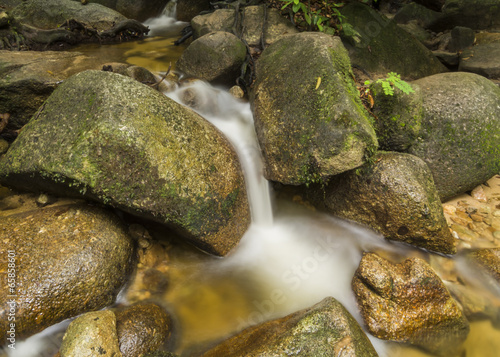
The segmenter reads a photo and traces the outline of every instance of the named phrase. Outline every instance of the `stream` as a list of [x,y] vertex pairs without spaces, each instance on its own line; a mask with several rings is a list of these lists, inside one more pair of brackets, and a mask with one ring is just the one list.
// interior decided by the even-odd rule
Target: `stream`
[[[192,249],[178,249],[170,253],[169,288],[163,297],[179,327],[176,338],[175,352],[183,356],[195,355],[220,340],[246,327],[312,306],[328,296],[332,296],[343,304],[363,327],[351,286],[351,280],[364,252],[371,251],[396,261],[414,256],[429,260],[429,254],[421,250],[400,244],[388,242],[381,236],[367,229],[319,212],[305,205],[276,197],[262,174],[262,164],[249,103],[235,99],[223,88],[216,88],[202,81],[192,81],[165,95],[181,103],[185,91],[194,93],[196,100],[196,111],[223,132],[236,149],[245,175],[252,217],[252,223],[238,247],[225,258],[215,258]],[[106,62],[120,61],[142,66],[155,73],[166,71],[170,62],[174,63],[185,47],[172,45],[185,23],[177,22],[169,11],[160,17],[146,22],[152,29],[151,37],[141,41],[106,46],[86,45],[73,49]],[[465,344],[467,357],[494,356],[500,352],[500,331],[494,328],[489,320],[471,323],[471,332]],[[19,348],[8,353],[12,357],[45,356],[44,351],[61,338],[61,332],[69,322],[64,322],[19,344]],[[416,349],[377,339],[368,335],[381,357],[432,356]]]

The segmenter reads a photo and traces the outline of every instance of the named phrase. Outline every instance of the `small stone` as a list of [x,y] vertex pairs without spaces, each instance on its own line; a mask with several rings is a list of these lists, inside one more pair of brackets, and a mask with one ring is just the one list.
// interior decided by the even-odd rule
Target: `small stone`
[[484,217],[480,215],[476,214],[471,214],[471,216],[470,216],[472,220],[478,222],[482,222],[484,221]]
[[468,221],[464,219],[459,217],[454,217],[454,216],[450,218],[452,221],[462,226],[467,226],[469,222]]
[[472,190],[471,195],[473,198],[481,202],[487,202],[487,198],[482,186],[480,185],[478,186]]
[[500,230],[500,219],[496,218],[494,218],[491,223],[491,227],[497,230]]
[[456,207],[450,204],[444,204],[443,207],[443,211],[448,214],[451,215],[455,214],[456,210]]
[[467,227],[474,232],[478,232],[479,230],[479,228],[473,223],[468,223]]
[[469,229],[457,224],[452,224],[451,229],[457,233],[459,238],[462,240],[469,241],[475,241],[477,238],[477,234]]
[[234,97],[238,99],[243,99],[245,95],[244,91],[243,90],[240,86],[235,85],[229,89],[229,93]]
[[500,210],[496,210],[491,214],[495,217],[500,217]]
[[493,232],[493,237],[496,239],[500,239],[500,231],[497,231]]
[[491,207],[487,205],[481,205],[478,210],[478,214],[480,214],[484,216],[488,216],[491,212]]
[[44,207],[55,202],[55,199],[52,197],[44,193],[42,193],[37,197],[36,202],[39,207]]
[[475,207],[470,206],[466,208],[466,213],[470,215],[473,214],[475,214],[477,212],[477,208]]
[[459,211],[458,212],[457,210],[456,215],[459,217],[467,221],[468,222],[472,221],[471,220],[470,217],[467,213]]

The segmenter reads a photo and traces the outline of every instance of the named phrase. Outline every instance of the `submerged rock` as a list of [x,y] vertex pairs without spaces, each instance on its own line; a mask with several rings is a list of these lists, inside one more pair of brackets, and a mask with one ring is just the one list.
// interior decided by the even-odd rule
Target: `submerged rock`
[[5,211],[0,232],[0,252],[5,258],[10,251],[16,266],[16,285],[12,290],[0,289],[0,327],[6,332],[8,322],[7,315],[9,308],[7,304],[8,295],[16,295],[16,338],[27,337],[63,320],[76,316],[84,312],[100,309],[113,303],[118,293],[128,278],[134,258],[133,242],[117,217],[102,209],[81,203],[44,207],[22,212],[11,210]]
[[440,74],[428,77],[412,82],[412,86],[418,86],[422,95],[423,114],[419,136],[411,145],[407,152],[423,159],[431,169],[441,200],[446,200],[456,195],[472,189],[491,178],[500,171],[500,89],[491,82],[483,77],[469,73],[460,72]]
[[384,235],[388,239],[403,242],[429,250],[446,254],[456,254],[456,243],[448,228],[438,194],[433,183],[432,175],[426,164],[420,159],[411,155],[399,153],[384,153],[380,152],[374,158],[374,163],[367,164],[358,170],[354,170],[334,177],[325,188],[317,187],[309,190],[309,197],[315,205],[322,208],[336,216],[352,220],[370,227]]
[[385,76],[389,72],[396,72],[405,78],[415,79],[447,71],[438,59],[427,48],[411,35],[399,27],[395,22],[391,21],[368,6],[358,2],[353,2],[345,6],[342,10],[342,14],[346,17],[345,21],[352,25],[356,32],[343,31],[342,38],[350,55],[353,66],[358,66],[369,72]]
[[225,255],[238,243],[249,225],[250,217],[244,180],[236,154],[230,144],[215,127],[192,111],[176,103],[157,91],[130,78],[114,73],[99,71],[86,71],[72,77],[59,86],[36,115],[24,129],[0,162],[0,182],[27,190],[42,190],[69,195],[82,195],[114,206],[136,215],[166,224],[179,232],[199,248],[213,254]]
[[479,267],[491,277],[500,285],[500,248],[482,248],[484,249],[479,249],[469,254],[469,258]]
[[193,41],[183,53],[177,63],[176,68],[188,76],[200,78],[217,84],[224,84],[230,86],[236,84],[236,79],[240,74],[242,65],[245,60],[247,53],[246,45],[234,35],[227,32],[218,31],[220,32],[213,32]]
[[327,297],[319,303],[307,309],[302,310],[279,319],[273,320],[248,328],[205,353],[203,357],[216,357],[223,356],[230,357],[243,356],[247,357],[256,356],[264,357],[297,355],[306,356],[352,356],[363,357],[378,356],[370,342],[356,321],[342,305],[331,297]]
[[117,333],[116,332],[116,322],[115,313],[109,311],[99,311],[87,313],[79,317],[70,324],[64,336],[60,351],[60,357],[78,357],[91,356],[114,357],[122,356],[119,349]]
[[119,342],[120,350],[124,357],[139,357],[146,353],[155,351],[169,339],[172,332],[172,323],[170,317],[163,308],[153,303],[139,304],[116,311],[116,328]]
[[453,299],[441,280],[426,262],[418,258],[410,258],[399,264],[394,264],[372,253],[366,253],[363,257],[353,279],[352,286],[363,318],[370,333],[379,338],[394,341],[409,343],[420,347],[438,355],[445,356],[453,355],[459,351],[469,332],[469,324],[457,302]]
[[357,167],[363,164],[365,156],[376,149],[377,143],[374,131],[359,98],[359,93],[354,84],[348,56],[339,38],[320,33],[301,33],[283,37],[267,48],[262,54],[257,64],[256,77],[252,99],[257,134],[264,158],[266,178],[286,184],[298,185],[325,181],[331,176]]

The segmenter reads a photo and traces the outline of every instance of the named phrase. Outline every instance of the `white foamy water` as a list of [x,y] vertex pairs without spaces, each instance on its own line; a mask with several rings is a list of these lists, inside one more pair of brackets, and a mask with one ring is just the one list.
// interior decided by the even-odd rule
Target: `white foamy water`
[[[389,244],[380,236],[368,230],[288,202],[277,202],[274,217],[268,181],[262,175],[263,166],[253,123],[253,119],[249,104],[238,100],[225,91],[217,89],[202,81],[195,81],[166,95],[183,104],[194,103],[194,109],[222,131],[234,146],[237,152],[247,180],[247,189],[252,215],[252,224],[235,250],[226,258],[209,263],[203,270],[209,275],[211,271],[230,272],[238,279],[246,280],[254,291],[251,303],[253,311],[239,321],[239,329],[281,316],[312,306],[328,296],[332,296],[342,303],[362,325],[361,320],[351,288],[352,277],[361,259],[362,252],[382,249],[402,253],[408,248],[395,244]],[[375,338],[370,338],[381,356],[386,355],[384,343]]]
[[178,21],[176,18],[176,1],[170,1],[164,9],[162,13],[159,17],[151,18],[145,21],[144,25],[149,27],[150,31],[147,36],[153,36],[172,37],[179,36],[181,30],[189,24],[186,22]]

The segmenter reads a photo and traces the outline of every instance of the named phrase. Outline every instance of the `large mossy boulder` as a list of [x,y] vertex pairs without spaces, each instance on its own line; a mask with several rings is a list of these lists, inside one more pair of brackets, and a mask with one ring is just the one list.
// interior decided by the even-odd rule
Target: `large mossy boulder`
[[60,83],[72,75],[87,69],[96,69],[100,66],[90,58],[78,52],[63,52],[47,51],[43,52],[13,51],[0,51],[0,113],[10,113],[8,129],[17,130],[27,123],[32,116]]
[[236,80],[241,74],[241,67],[246,58],[247,53],[247,49],[244,43],[236,36],[228,32],[218,31],[203,36],[193,41],[183,53],[177,62],[176,68],[188,76],[203,79],[216,84],[221,84],[231,86],[236,85]]
[[448,228],[430,170],[422,160],[414,156],[400,153],[379,152],[373,159],[372,163],[366,164],[359,169],[338,175],[332,178],[326,187],[313,187],[308,190],[309,199],[317,206],[336,216],[351,220],[368,226],[384,235],[387,239],[403,242],[429,250],[446,254],[456,254],[456,243]]
[[345,21],[352,25],[355,31],[343,31],[342,38],[348,50],[353,65],[372,73],[384,76],[389,72],[395,72],[408,79],[415,79],[447,71],[438,59],[422,44],[418,40],[401,28],[393,21],[388,19],[368,6],[359,2],[354,2],[345,6],[342,10],[342,15],[346,17]]
[[202,357],[235,357],[239,356],[252,357],[258,356],[263,357],[296,355],[305,356],[339,356],[374,357],[378,356],[370,342],[356,321],[344,307],[333,298],[328,297],[312,307],[299,311],[279,319],[273,320],[248,328],[205,353]]
[[500,88],[485,78],[475,74],[459,72],[440,74],[428,77],[412,82],[412,86],[419,86],[422,97],[423,114],[419,136],[411,145],[407,152],[423,159],[431,169],[437,189],[443,201],[463,192],[470,190],[489,179],[500,171]]
[[257,64],[255,81],[251,103],[254,114],[257,134],[262,151],[265,167],[264,173],[267,179],[287,184],[298,185],[326,181],[329,177],[357,167],[363,164],[365,156],[377,148],[377,140],[369,119],[359,98],[359,93],[353,81],[349,58],[346,51],[339,38],[320,33],[305,32],[283,37],[268,47],[262,54]]
[[[43,208],[24,209],[20,207],[0,212],[1,227],[0,232],[0,252],[5,259],[1,262],[0,270],[7,271],[7,257],[12,258],[16,275],[16,285],[0,289],[0,326],[4,332],[8,330],[9,322],[7,315],[11,310],[11,299],[15,300],[15,328],[16,340],[35,334],[52,325],[85,312],[101,309],[114,303],[117,295],[128,279],[133,267],[135,258],[134,244],[118,217],[103,209],[83,203],[61,203]],[[28,201],[25,197],[21,201]]]
[[434,31],[442,31],[453,28],[456,26],[463,26],[471,28],[475,30],[492,29],[500,29],[500,0],[446,0],[444,7],[442,9],[442,15],[428,27]]
[[469,332],[469,324],[460,306],[452,297],[439,277],[424,260],[417,258],[410,258],[399,264],[394,264],[372,253],[367,253],[363,257],[353,279],[352,285],[361,313],[369,332],[380,339],[409,343],[420,347],[440,356],[454,356],[459,351]]
[[170,226],[202,250],[219,255],[227,254],[237,244],[249,225],[250,217],[244,180],[237,156],[229,143],[215,127],[192,111],[176,103],[159,92],[130,78],[115,73],[100,71],[86,71],[73,76],[58,87],[24,129],[0,162],[0,181],[6,185],[28,190],[39,190],[85,196],[109,204],[126,211]]

